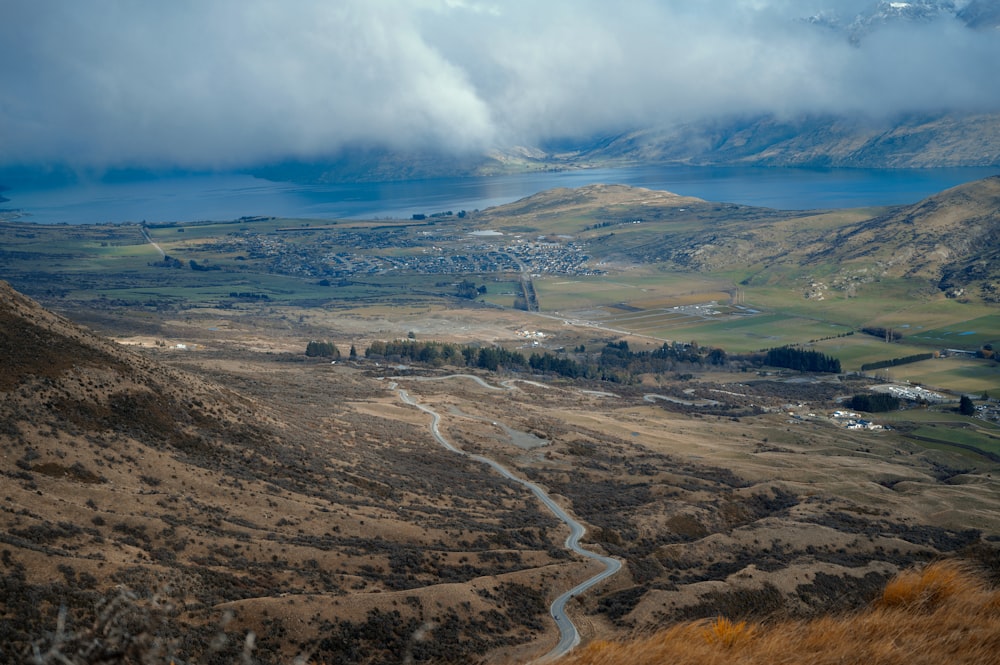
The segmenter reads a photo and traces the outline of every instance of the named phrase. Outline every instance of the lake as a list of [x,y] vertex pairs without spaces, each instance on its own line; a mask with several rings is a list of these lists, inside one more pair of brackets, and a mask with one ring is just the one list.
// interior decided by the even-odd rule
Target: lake
[[485,209],[556,187],[577,187],[597,183],[627,184],[699,197],[707,200],[784,209],[816,209],[909,204],[953,186],[1000,173],[1000,168],[894,169],[825,169],[647,166],[641,167],[537,173],[488,177],[469,177],[383,183],[309,184],[270,181],[244,174],[226,173],[183,175],[124,182],[81,183],[37,188],[23,186],[2,192],[10,200],[0,204],[0,210],[19,210],[23,221],[72,224],[141,221],[155,222],[174,221],[226,220],[255,215],[313,219],[332,218],[409,218],[416,213]]

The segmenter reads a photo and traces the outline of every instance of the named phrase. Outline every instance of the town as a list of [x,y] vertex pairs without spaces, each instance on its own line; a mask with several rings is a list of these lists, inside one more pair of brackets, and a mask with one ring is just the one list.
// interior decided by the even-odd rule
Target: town
[[306,226],[259,232],[248,226],[228,234],[224,239],[199,245],[196,250],[211,256],[234,255],[237,261],[252,260],[272,273],[303,277],[341,279],[364,275],[383,275],[394,271],[412,274],[529,274],[596,275],[604,272],[588,265],[589,257],[584,245],[564,236],[540,236],[529,239],[520,234],[506,235],[496,232],[472,232],[431,226],[413,226],[401,225],[364,228],[311,227]]

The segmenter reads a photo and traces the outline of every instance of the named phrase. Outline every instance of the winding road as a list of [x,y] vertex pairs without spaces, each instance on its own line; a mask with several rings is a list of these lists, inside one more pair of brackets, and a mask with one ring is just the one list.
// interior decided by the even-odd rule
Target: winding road
[[[554,516],[569,527],[570,533],[564,544],[567,549],[582,556],[603,563],[604,570],[570,589],[555,599],[550,607],[550,613],[559,630],[560,638],[555,647],[537,662],[549,661],[563,656],[579,644],[581,638],[576,626],[566,613],[566,606],[569,600],[618,572],[622,566],[620,561],[583,548],[579,544],[587,529],[572,517],[539,486],[515,475],[505,467],[492,459],[480,455],[470,454],[455,446],[442,435],[439,428],[441,417],[436,411],[418,402],[404,389],[398,388],[396,382],[391,382],[390,389],[396,390],[402,402],[430,414],[432,418],[430,429],[434,437],[445,449],[488,465],[504,477],[529,489]],[[491,390],[502,390],[473,375],[451,375],[440,379],[457,378],[468,378]]]

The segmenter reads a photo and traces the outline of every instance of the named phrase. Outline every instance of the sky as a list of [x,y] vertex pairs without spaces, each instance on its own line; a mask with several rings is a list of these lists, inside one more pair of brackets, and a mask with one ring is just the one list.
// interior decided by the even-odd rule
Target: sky
[[843,32],[802,20],[821,13],[845,23],[877,3],[873,0],[578,0],[172,0],[163,3],[114,0],[3,0],[0,27],[0,166],[62,163],[74,166],[223,169],[295,159],[318,159],[350,146],[379,146],[402,150],[440,149],[473,153],[567,137],[586,136],[736,114],[858,113],[872,116],[932,110],[1000,111],[1000,31],[974,32],[953,18],[874,29],[853,45]]

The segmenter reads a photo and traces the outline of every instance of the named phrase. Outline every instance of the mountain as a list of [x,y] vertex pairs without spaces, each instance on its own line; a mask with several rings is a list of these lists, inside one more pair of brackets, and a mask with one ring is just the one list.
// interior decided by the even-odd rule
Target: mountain
[[787,167],[916,168],[1000,165],[1000,114],[918,114],[882,120],[859,117],[815,115],[783,119],[772,116],[709,120],[667,129],[630,131],[596,146],[582,148],[574,159],[581,162],[638,163],[644,162]]
[[[861,611],[896,574],[922,562],[959,554],[998,570],[995,456],[963,445],[942,450],[906,436],[903,421],[878,434],[835,426],[819,414],[872,384],[862,377],[735,373],[681,359],[641,383],[484,371],[450,363],[443,352],[403,367],[388,357],[332,362],[304,356],[307,340],[328,335],[343,347],[416,330],[403,341],[437,349],[435,336],[525,344],[513,331],[540,324],[562,345],[570,320],[453,303],[441,308],[437,294],[416,307],[380,294],[372,302],[373,318],[341,291],[307,305],[267,303],[259,309],[200,304],[163,312],[102,302],[102,326],[141,326],[143,347],[125,347],[86,330],[0,283],[0,662],[84,662],[528,662],[557,641],[548,602],[593,573],[594,564],[565,552],[566,529],[523,487],[438,444],[443,436],[468,452],[498,460],[539,487],[587,526],[587,547],[622,560],[622,572],[569,603],[587,639],[644,634],[678,623],[702,645],[708,620],[800,620]],[[994,272],[1000,177],[942,192],[917,204],[870,211],[781,211],[726,204],[614,184],[555,190],[434,226],[433,244],[479,227],[525,236],[582,239],[590,256],[630,271],[652,262],[645,285],[673,270],[724,271],[727,286],[740,277],[785,285],[817,268],[839,270],[844,281],[902,275],[936,288],[947,270],[959,273],[982,257]],[[568,338],[604,356],[618,333],[588,328]],[[99,244],[80,227],[55,228],[58,252],[75,243]],[[897,641],[926,631],[907,622]],[[575,290],[599,284],[558,277]],[[581,656],[604,649],[596,640]]]
[[957,14],[959,18],[965,22],[971,28],[983,30],[995,30],[1000,29],[1000,5],[994,0],[972,0],[963,8]]
[[889,118],[819,114],[783,117],[773,115],[718,117],[665,127],[631,129],[601,136],[562,140],[554,145],[500,147],[484,154],[458,156],[434,151],[402,153],[379,149],[353,150],[309,163],[290,162],[255,168],[250,173],[266,179],[322,183],[396,181],[415,179],[470,176],[487,176],[548,170],[567,170],[660,164],[832,168],[919,168],[1000,166],[1000,113],[938,113],[906,114]]
[[[153,365],[150,361],[92,334],[39,306],[0,282],[0,360],[4,369],[0,387],[7,395],[1,410],[8,433],[26,446],[51,444],[52,416],[59,415],[63,427],[85,436],[90,432],[110,432],[154,449],[183,451],[207,460],[221,454],[206,441],[262,434],[256,430],[242,432],[240,422],[251,413],[231,392]],[[65,458],[66,462],[52,466],[80,469],[79,475],[93,477],[86,460]]]
[[[858,284],[881,278],[906,278],[925,283],[929,289],[940,289],[951,297],[997,302],[1000,294],[1000,175],[946,190],[912,205],[895,207],[884,213],[863,221],[844,225],[833,231],[821,226],[811,230],[806,223],[775,232],[783,226],[780,222],[770,228],[737,228],[730,232],[722,231],[710,242],[678,256],[688,264],[713,269],[746,268],[752,265],[784,266],[802,274],[819,265],[837,266],[831,281],[848,291]],[[755,252],[747,255],[746,246],[754,248]]]
[[1000,302],[1000,176],[949,189],[911,206],[906,206],[843,230],[830,240],[830,248],[806,255],[803,262],[834,261],[843,266],[868,265],[884,276],[928,279],[951,297],[978,296],[986,302]]
[[[586,230],[588,251],[601,260],[632,265],[653,264],[670,270],[705,272],[732,271],[749,275],[745,284],[807,276],[821,266],[834,272],[828,277],[834,287],[850,293],[862,284],[884,278],[905,278],[929,291],[943,290],[950,297],[997,303],[1000,294],[1000,175],[948,189],[912,205],[889,207],[872,216],[860,210],[845,217],[840,213],[807,215],[800,213],[709,202],[668,193],[615,185],[600,185],[547,191],[480,214],[494,228],[543,230],[548,218],[589,216],[600,221]],[[643,226],[621,229],[621,220],[644,220]]]
[[974,30],[994,29],[1000,26],[1000,9],[993,0],[973,0],[966,2],[953,2],[949,0],[922,0],[900,1],[879,0],[867,8],[851,16],[844,17],[834,10],[825,10],[804,19],[805,23],[841,32],[853,43],[858,44],[869,34],[885,27],[911,23],[928,23],[941,20],[956,20]]
[[567,665],[594,665],[616,663],[636,665],[658,665],[663,662],[696,665],[733,661],[749,665],[765,665],[776,662],[821,664],[882,662],[889,663],[948,663],[954,665],[978,665],[994,661],[996,629],[992,608],[1000,601],[1000,591],[971,568],[946,561],[907,571],[889,582],[868,609],[857,613],[846,613],[794,622],[777,616],[766,622],[736,621],[719,616],[715,620],[680,624],[650,635],[643,634],[621,642],[594,642],[564,660]]
[[[456,155],[432,150],[400,152],[381,148],[352,147],[309,163],[286,163],[252,169],[253,174],[272,179],[312,182],[379,181],[464,176],[484,176],[535,171],[657,164],[692,164],[696,165],[863,168],[926,168],[980,166],[1000,166],[1000,113],[986,109],[964,111],[950,107],[944,98],[938,110],[901,112],[890,116],[818,112],[784,115],[719,115],[663,126],[611,127],[601,136],[570,136],[533,145],[500,145],[485,153]],[[916,29],[930,23],[953,22],[957,31],[1000,32],[1000,3],[990,0],[955,2],[948,0],[877,0],[858,12],[844,15],[830,8],[803,19],[806,29],[829,30],[857,46],[879,31]]]
[[849,38],[854,43],[860,43],[867,34],[885,26],[903,23],[929,23],[943,18],[956,16],[956,4],[948,0],[926,0],[898,1],[880,0],[873,7],[855,16],[847,27]]

